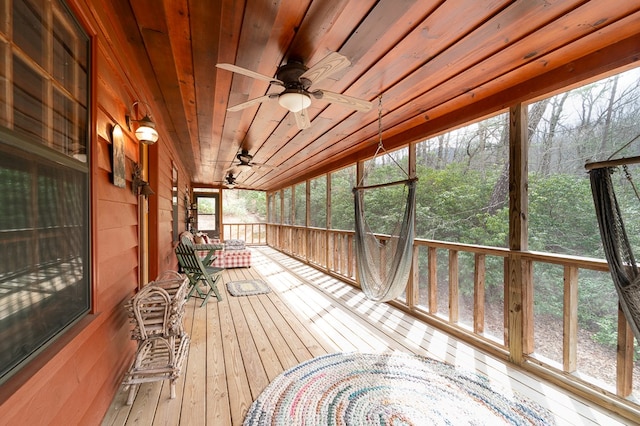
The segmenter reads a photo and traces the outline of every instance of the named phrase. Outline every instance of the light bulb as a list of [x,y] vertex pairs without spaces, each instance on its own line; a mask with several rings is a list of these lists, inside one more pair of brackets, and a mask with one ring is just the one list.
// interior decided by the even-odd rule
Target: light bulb
[[278,101],[281,106],[292,112],[298,112],[310,106],[311,102],[310,98],[307,94],[298,92],[290,92],[286,91],[279,95]]

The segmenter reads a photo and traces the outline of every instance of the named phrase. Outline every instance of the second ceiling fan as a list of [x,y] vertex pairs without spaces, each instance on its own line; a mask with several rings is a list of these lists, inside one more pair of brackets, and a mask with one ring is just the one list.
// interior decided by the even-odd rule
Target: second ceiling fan
[[242,149],[236,156],[238,163],[231,166],[226,171],[237,170],[239,174],[240,172],[248,170],[255,166],[256,167],[270,169],[276,168],[275,167],[265,164],[253,162],[253,157],[246,149]]
[[308,69],[302,62],[291,60],[286,64],[279,67],[274,78],[228,63],[218,63],[216,67],[268,82],[273,85],[285,87],[282,92],[268,94],[228,108],[228,111],[238,111],[265,101],[277,99],[279,104],[294,114],[298,128],[305,129],[311,125],[307,109],[311,104],[311,98],[323,99],[329,102],[338,103],[363,112],[369,111],[372,106],[371,102],[357,98],[320,89],[310,91],[310,87],[331,75],[349,66],[350,62],[347,58],[336,52],[333,52]]

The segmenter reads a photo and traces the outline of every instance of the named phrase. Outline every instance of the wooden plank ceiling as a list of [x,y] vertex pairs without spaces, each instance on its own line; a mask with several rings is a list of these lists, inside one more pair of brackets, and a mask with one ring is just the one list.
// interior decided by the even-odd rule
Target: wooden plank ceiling
[[[143,70],[151,70],[150,98],[158,125],[173,139],[195,184],[221,185],[239,150],[246,149],[255,161],[272,167],[255,167],[238,175],[240,187],[273,190],[373,153],[378,139],[379,100],[381,95],[383,139],[387,149],[407,141],[416,141],[468,117],[481,115],[542,91],[637,61],[640,49],[640,0],[613,1],[609,0],[418,0],[222,0],[94,0],[113,13]],[[272,100],[232,113],[227,108],[266,94],[280,92],[282,87],[215,67],[217,63],[230,63],[267,76],[275,76],[278,67],[297,57],[310,67],[335,50],[350,60],[352,65],[311,87],[372,101],[374,107],[367,113],[315,98],[308,109],[311,127],[299,130],[293,115]]]

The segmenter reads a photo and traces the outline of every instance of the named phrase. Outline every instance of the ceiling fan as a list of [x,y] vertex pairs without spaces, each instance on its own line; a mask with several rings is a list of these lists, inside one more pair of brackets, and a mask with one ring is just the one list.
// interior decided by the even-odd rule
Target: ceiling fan
[[234,170],[239,170],[239,173],[250,169],[253,167],[268,168],[273,169],[274,167],[266,164],[258,163],[253,162],[253,157],[246,149],[242,149],[236,156],[238,163],[233,165],[227,169],[227,171]]
[[236,177],[231,173],[229,173],[225,178],[225,186],[230,189],[232,189],[237,185],[236,182]]
[[246,185],[242,183],[238,182],[238,175],[230,172],[225,175],[225,176],[223,181],[218,181],[217,183],[221,184],[228,189],[234,189],[252,190],[251,186]]
[[277,93],[271,93],[228,108],[228,111],[238,111],[265,101],[277,99],[279,104],[294,114],[298,129],[306,129],[311,125],[307,108],[311,103],[311,98],[323,99],[329,102],[341,104],[363,112],[369,111],[372,106],[371,102],[361,99],[324,90],[310,90],[310,87],[338,71],[348,67],[351,63],[346,57],[336,52],[332,52],[309,69],[300,61],[290,59],[287,64],[280,66],[276,73],[276,77],[270,77],[229,63],[218,63],[216,67],[268,82],[273,85],[284,86],[284,91]]

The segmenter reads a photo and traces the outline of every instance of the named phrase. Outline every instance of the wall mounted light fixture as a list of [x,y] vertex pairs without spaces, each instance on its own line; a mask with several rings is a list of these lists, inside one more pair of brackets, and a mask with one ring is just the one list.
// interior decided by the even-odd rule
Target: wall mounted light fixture
[[[132,119],[130,115],[125,115],[126,122],[129,130],[132,130],[132,123],[136,123],[135,136],[141,143],[150,145],[155,143],[159,137],[157,130],[155,128],[155,123],[150,119],[150,115],[147,111],[141,119]],[[145,104],[148,108],[148,104],[140,101],[133,102],[131,109],[132,111],[136,110],[136,105]]]
[[150,195],[154,195],[154,192],[151,188],[148,182],[145,181],[142,177],[142,170],[139,164],[135,163],[133,167],[132,184],[132,192],[136,195],[142,195],[146,198]]

